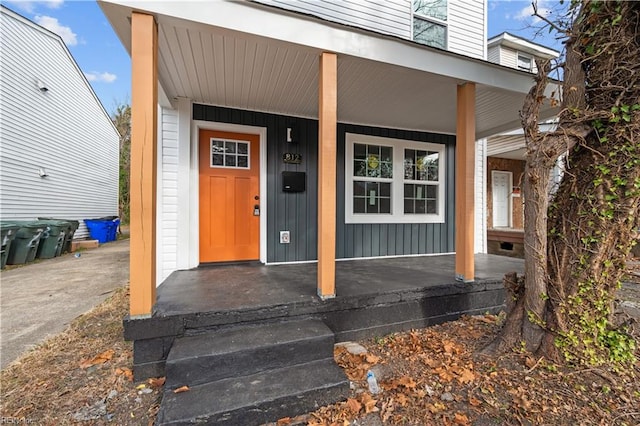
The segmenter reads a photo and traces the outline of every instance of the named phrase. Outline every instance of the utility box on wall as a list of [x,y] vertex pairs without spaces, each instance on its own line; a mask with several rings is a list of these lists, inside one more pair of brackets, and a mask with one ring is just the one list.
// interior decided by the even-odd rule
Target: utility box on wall
[[306,189],[306,172],[300,172],[282,171],[282,190],[285,192],[304,192]]

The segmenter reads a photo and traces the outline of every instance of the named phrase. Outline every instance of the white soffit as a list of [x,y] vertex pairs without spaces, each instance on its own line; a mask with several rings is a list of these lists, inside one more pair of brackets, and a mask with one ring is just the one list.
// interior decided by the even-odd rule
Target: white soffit
[[[524,135],[520,134],[521,135],[506,135],[494,136],[487,139],[487,156],[491,156],[505,158],[521,159],[524,158],[523,151],[522,151],[525,147],[525,142]],[[516,151],[515,157],[508,154]]]
[[133,9],[155,14],[159,29],[159,82],[169,100],[182,97],[195,101],[234,108],[271,112],[286,115],[316,118],[318,111],[318,57],[322,51],[338,52],[338,120],[344,122],[455,134],[456,85],[468,81],[478,82],[476,100],[476,136],[480,138],[519,127],[518,113],[526,93],[533,82],[531,75],[458,55],[431,49],[406,41],[329,23],[310,17],[244,2],[172,2],[100,1],[100,5],[126,48],[130,51],[130,15]]

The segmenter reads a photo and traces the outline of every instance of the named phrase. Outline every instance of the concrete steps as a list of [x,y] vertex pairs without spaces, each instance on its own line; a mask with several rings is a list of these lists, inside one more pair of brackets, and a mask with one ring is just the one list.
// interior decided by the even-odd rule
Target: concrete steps
[[[240,425],[257,425],[283,417],[297,415],[346,398],[349,390],[349,383],[343,372],[333,361],[334,335],[323,322],[313,318],[251,326],[240,326],[199,335],[177,338],[167,358],[165,390],[156,425],[174,425],[198,423]],[[187,385],[190,391],[175,394],[172,390]]]

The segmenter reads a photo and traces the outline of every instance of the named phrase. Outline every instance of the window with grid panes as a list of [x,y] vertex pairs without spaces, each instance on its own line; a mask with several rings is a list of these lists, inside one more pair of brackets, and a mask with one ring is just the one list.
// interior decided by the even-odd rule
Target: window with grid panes
[[346,133],[345,198],[345,223],[401,223],[442,222],[444,218],[444,145]]

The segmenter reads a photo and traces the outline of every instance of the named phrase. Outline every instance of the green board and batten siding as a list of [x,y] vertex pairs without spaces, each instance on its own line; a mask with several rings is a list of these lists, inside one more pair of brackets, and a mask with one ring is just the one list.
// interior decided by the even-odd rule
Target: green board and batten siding
[[[346,258],[443,253],[454,252],[454,217],[455,136],[344,124],[338,124],[337,186],[337,229],[336,258]],[[352,133],[444,144],[446,158],[445,223],[396,224],[344,224],[345,133]],[[193,119],[198,120],[267,127],[267,262],[289,262],[313,260],[317,259],[317,157],[318,125],[317,120],[291,117],[265,113],[193,104]],[[301,193],[286,193],[282,191],[281,175],[283,171],[299,171],[307,173],[306,191]],[[285,164],[282,157],[285,152],[302,154],[302,164]],[[280,230],[291,231],[291,244],[279,244],[279,234]],[[293,128],[298,143],[286,143],[287,127]]]

